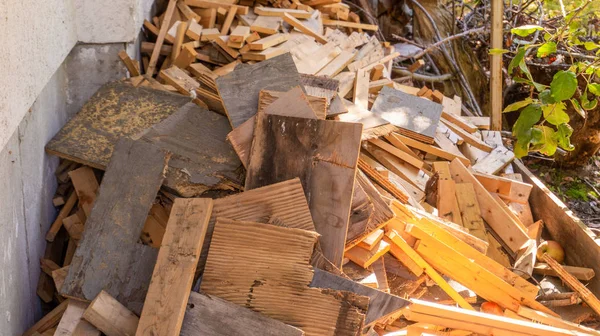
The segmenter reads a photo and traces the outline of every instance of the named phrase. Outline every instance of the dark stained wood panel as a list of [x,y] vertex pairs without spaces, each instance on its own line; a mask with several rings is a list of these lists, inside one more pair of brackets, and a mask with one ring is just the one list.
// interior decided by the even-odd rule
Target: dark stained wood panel
[[168,187],[184,197],[192,197],[212,189],[222,189],[241,188],[242,183],[240,173],[241,163],[232,147],[225,139],[231,129],[226,117],[217,113],[203,109],[192,103],[188,103],[166,119],[148,129],[141,135],[141,139],[151,143],[172,153],[164,184]]
[[117,144],[101,184],[97,198],[90,215],[87,219],[83,236],[76,251],[60,293],[68,297],[91,301],[103,290],[138,314],[141,311],[156,260],[158,250],[138,243],[143,226],[163,180],[169,155],[150,144],[123,137]]
[[258,116],[246,179],[247,190],[298,177],[302,183],[317,232],[322,235],[320,240],[323,253],[337,268],[341,266],[348,224],[362,129],[362,124],[269,115]]
[[196,336],[200,335],[223,336],[241,335],[250,336],[301,336],[305,333],[301,330],[246,308],[237,305],[212,295],[201,293],[191,292],[189,296],[188,303],[180,335],[183,336]]
[[263,89],[277,91],[287,91],[300,84],[300,78],[294,62],[290,54],[287,53],[256,64],[238,67],[232,72],[216,79],[217,88],[222,100],[231,125],[236,128],[256,114],[258,107],[259,92]]

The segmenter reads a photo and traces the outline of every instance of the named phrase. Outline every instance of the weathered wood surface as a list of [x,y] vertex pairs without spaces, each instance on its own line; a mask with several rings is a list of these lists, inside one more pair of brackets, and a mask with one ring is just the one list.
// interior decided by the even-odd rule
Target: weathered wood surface
[[315,269],[313,278],[309,287],[326,288],[352,292],[360,295],[369,297],[369,305],[365,320],[365,324],[370,324],[381,318],[398,311],[410,303],[408,301],[391,294],[372,288],[360,284],[351,280],[340,277],[319,269]]
[[300,85],[300,77],[290,53],[285,54],[253,65],[242,66],[238,67],[232,72],[216,79],[219,94],[222,98],[225,109],[231,125],[234,129],[239,126],[251,117],[256,114],[258,106],[258,99],[260,90],[264,90],[286,91],[296,86]]
[[200,335],[223,336],[241,335],[250,336],[299,336],[304,335],[304,331],[268,317],[264,315],[214,296],[202,293],[190,292],[184,320],[180,335],[183,336],[195,336]]
[[[566,261],[567,265],[593,268],[596,274],[600,274],[600,247],[597,241],[597,236],[555,195],[534,175],[530,172],[524,164],[519,160],[513,160],[516,173],[521,173],[525,183],[531,183],[533,186],[529,199],[534,218],[536,220],[543,220],[544,226],[548,231],[552,238],[560,243],[566,251]],[[587,287],[597,296],[600,296],[600,278],[597,276],[590,280]],[[575,253],[568,253],[568,251],[578,251]]]
[[400,132],[407,136],[414,137],[424,141],[423,137],[433,139],[442,113],[442,105],[430,101],[426,99],[411,95],[389,87],[384,86],[381,90],[370,111],[386,120],[392,124],[400,128]]
[[231,145],[224,140],[231,129],[225,116],[203,109],[192,103],[188,103],[166,119],[137,135],[142,139],[172,153],[164,184],[182,196],[187,197],[197,196],[208,190],[215,189],[227,190],[233,188],[240,188],[242,183],[239,170],[241,163]]
[[103,180],[95,203],[90,216],[87,220],[83,236],[73,258],[68,274],[60,291],[62,295],[83,300],[92,300],[103,290],[124,304],[133,311],[140,313],[157,256],[157,250],[145,245],[138,244],[141,232],[149,211],[164,178],[164,172],[169,156],[156,147],[147,143],[126,138],[122,138],[117,144]]
[[191,289],[193,280],[213,205],[213,200],[208,198],[177,198],[174,202],[152,277],[136,333],[137,336],[178,336],[182,325],[188,296]]
[[322,249],[325,256],[337,267],[341,266],[348,224],[362,129],[362,124],[288,117],[273,115],[264,115],[258,118],[246,179],[246,189],[252,189],[297,177],[301,180],[317,232],[321,234]]
[[315,228],[301,182],[297,177],[289,180],[218,199],[214,200],[213,209],[207,230],[197,271],[198,274],[203,272],[217,218],[226,218],[236,220],[266,223],[293,228],[315,231]]
[[352,200],[351,210],[347,232],[347,236],[346,241],[353,240],[364,235],[369,220],[373,213],[375,207],[361,186],[355,181]]

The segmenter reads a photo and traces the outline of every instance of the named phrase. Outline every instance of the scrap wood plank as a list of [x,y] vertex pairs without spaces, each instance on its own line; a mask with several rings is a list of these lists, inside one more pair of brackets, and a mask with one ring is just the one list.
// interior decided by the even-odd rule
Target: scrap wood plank
[[378,139],[370,139],[369,142],[375,145],[404,161],[418,169],[422,168],[424,165],[423,161],[405,152],[382,140]]
[[266,35],[270,35],[277,34],[282,24],[283,19],[279,17],[260,16],[255,20],[254,20],[250,27],[251,31],[257,32]]
[[438,210],[438,215],[442,218],[460,225],[464,227],[462,219],[461,212],[456,197],[456,183],[451,178],[449,168],[449,163],[439,161],[433,163],[433,170],[438,174],[437,187],[437,191],[435,203]]
[[65,300],[54,308],[51,312],[47,314],[38,321],[30,328],[24,332],[22,336],[33,336],[37,333],[43,333],[48,330],[53,328],[58,325],[68,306],[70,300]]
[[384,233],[383,229],[379,229],[374,231],[367,235],[364,239],[360,241],[357,245],[368,250],[373,250],[376,246],[377,243],[383,238],[384,234]]
[[403,145],[430,153],[434,155],[447,160],[451,160],[458,159],[466,165],[470,165],[470,161],[462,155],[455,154],[440,148],[429,145],[413,139],[407,137],[397,133],[393,133],[384,137],[388,140],[388,141],[397,147],[399,147]]
[[313,221],[300,179],[295,178],[289,180],[259,188],[245,191],[241,193],[214,200],[212,215],[209,222],[197,271],[197,273],[203,272],[217,218],[227,218],[242,221],[264,222],[287,227],[315,231]]
[[331,26],[335,26],[348,28],[361,29],[376,31],[378,30],[378,25],[364,24],[347,21],[334,20],[328,19],[323,19],[323,25]]
[[222,100],[228,117],[231,124],[234,129],[257,113],[259,93],[262,89],[269,90],[287,91],[300,84],[300,78],[292,58],[288,53],[263,62],[248,66],[240,67],[228,74],[220,77],[216,79],[217,88]]
[[402,178],[408,183],[413,185],[420,190],[424,192],[429,177],[425,171],[414,167],[404,162],[393,155],[369,143],[363,143],[363,148],[389,170],[393,172]]
[[[314,113],[307,98],[300,87],[296,87],[284,93],[280,93],[273,91],[261,90],[259,96],[259,105],[257,115],[267,114],[273,114],[316,119],[315,111]],[[247,167],[249,162],[249,156],[254,135],[254,129],[257,116],[253,116],[227,135],[227,139],[231,144],[244,166]]]
[[324,67],[315,74],[319,76],[324,76],[333,77],[340,73],[343,70],[353,61],[356,54],[355,52],[342,50],[340,54]]
[[484,267],[474,262],[442,242],[418,229],[417,227],[413,226],[406,229],[410,233],[421,240],[415,249],[423,258],[439,271],[472,290],[485,299],[496,303],[505,309],[509,309],[516,312],[522,304],[547,313],[556,316],[554,312],[542,305],[529,295],[511,285]]
[[255,41],[249,43],[250,49],[251,50],[261,51],[279,44],[283,43],[289,39],[289,34],[277,33]]
[[501,177],[493,175],[474,172],[473,175],[482,185],[487,190],[491,193],[496,193],[504,200],[526,204],[532,191],[533,185],[504,177]]
[[394,257],[408,269],[412,273],[417,276],[421,276],[424,271],[423,267],[410,258],[408,254],[404,252],[404,250],[394,243],[394,240],[397,240],[396,236],[399,235],[396,230],[391,230],[382,238],[390,245],[390,249],[389,253]]
[[464,227],[468,228],[471,234],[487,242],[487,236],[484,222],[481,216],[481,212],[473,186],[471,183],[456,183],[455,186],[456,197],[462,218],[462,223]]
[[234,150],[225,140],[226,136],[230,129],[226,117],[189,103],[161,122],[138,134],[141,140],[151,143],[172,153],[165,181],[165,186],[182,196],[187,197],[199,195],[208,190],[215,189],[228,189],[241,187],[239,171],[240,162]]
[[90,215],[93,204],[95,200],[99,185],[93,171],[90,167],[83,166],[70,172],[68,172],[79,201],[79,207],[83,208],[86,218]]
[[[370,109],[369,108],[369,74],[367,71],[359,70],[356,75],[355,80],[353,94],[353,103],[358,106],[366,110]],[[377,115],[372,109],[371,108],[371,112]],[[383,119],[389,120],[382,116]]]
[[278,56],[283,54],[287,52],[286,48],[278,47],[272,47],[265,50],[256,52],[242,52],[242,59],[245,61],[264,61]]
[[253,336],[278,336],[282,335],[297,336],[301,336],[305,333],[301,330],[241,306],[232,303],[215,296],[202,293],[197,293],[192,291],[189,294],[188,304],[180,336],[187,336],[205,335],[220,336],[242,335]]
[[[579,280],[588,281],[594,278],[595,274],[594,270],[590,268],[571,266],[565,265],[561,265],[563,269],[574,277]],[[547,264],[543,263],[536,263],[533,273],[538,274],[554,276],[559,276],[559,274]]]
[[394,125],[400,128],[399,132],[406,136],[425,142],[432,143],[435,136],[435,132],[442,113],[442,109],[441,105],[403,92],[386,86],[381,89],[381,90],[370,111],[387,120]]
[[595,314],[600,314],[600,301],[591,291],[572,275],[555,260],[545,252],[540,259],[549,265],[558,275],[560,279],[566,283],[571,289],[578,293],[581,298],[587,303],[589,307],[593,309],[597,313]]
[[204,198],[177,198],[174,202],[166,229],[158,255],[156,263],[141,315],[136,333],[137,336],[148,335],[156,336],[163,335],[179,335],[185,312],[188,298],[207,228],[213,205],[212,199]]
[[425,233],[435,238],[446,245],[470,259],[475,263],[488,270],[497,276],[524,293],[524,295],[534,300],[539,290],[536,286],[530,283],[525,279],[514,273],[493,259],[492,259],[450,233],[429,221],[422,219],[412,224],[420,230],[417,230],[411,227],[407,229],[407,233],[416,235]]
[[302,84],[308,96],[322,97],[326,98],[328,103],[329,104],[337,94],[338,89],[340,85],[339,80],[335,79],[328,78],[321,76],[317,76],[309,74],[301,74],[300,76]]
[[545,335],[562,336],[573,335],[572,331],[544,325],[537,323],[524,321],[486,313],[467,310],[440,304],[414,299],[410,299],[411,305],[403,312],[408,320],[427,323],[455,329],[465,330],[480,334],[517,335],[526,335],[530,336],[539,335]]
[[367,268],[374,262],[388,252],[390,248],[390,244],[384,241],[380,240],[374,244],[373,248],[370,250],[357,245],[344,252],[344,256],[363,268]]
[[75,300],[68,300],[68,305],[58,325],[54,334],[56,336],[76,336],[80,335],[85,336],[100,336],[100,331],[82,318],[85,311],[89,304],[87,303]]
[[245,6],[238,5],[234,5],[234,2],[221,1],[201,0],[185,0],[185,4],[191,7],[207,8],[216,8],[214,9],[222,8],[228,11],[232,7],[237,7],[237,14],[242,15],[246,15],[249,11],[249,7]]
[[83,318],[93,325],[98,329],[108,336],[130,336],[135,335],[139,320],[139,318],[109,294],[103,290],[93,300],[89,305],[83,314]]
[[405,307],[408,303],[408,301],[394,295],[365,286],[351,280],[343,278],[316,268],[315,273],[309,287],[328,288],[336,290],[349,291],[360,295],[369,297],[369,304],[365,321],[365,325],[369,325],[392,314]]
[[127,303],[131,310],[140,312],[143,303],[143,299],[151,277],[152,269],[156,259],[156,251],[148,246],[137,244],[146,218],[164,178],[164,173],[169,156],[153,145],[123,137],[116,145],[115,150],[103,179],[95,205],[86,225],[83,237],[76,251],[67,276],[60,292],[64,296],[77,298],[83,300],[92,300],[101,290],[105,289],[119,300]]
[[453,113],[449,113],[444,110],[442,113],[442,117],[447,120],[451,122],[465,131],[470,133],[474,133],[478,130],[477,126],[476,126],[472,124],[466,119],[460,116]]
[[161,48],[170,27],[169,23],[175,11],[177,0],[169,0],[164,16],[160,30],[153,50],[151,55],[146,73],[152,75],[154,74],[158,60]]
[[285,8],[274,8],[259,6],[254,7],[254,13],[258,15],[265,16],[269,16],[284,17],[286,13],[293,17],[301,19],[309,19],[311,16],[313,14],[305,10]]
[[463,116],[462,118],[474,125],[479,129],[482,130],[489,130],[490,126],[490,117],[471,117]]
[[137,66],[136,68],[136,63],[131,59],[125,50],[121,50],[118,54],[119,57],[122,61],[126,67],[131,77],[139,76],[141,74]]
[[[269,115],[265,114],[258,118],[246,178],[246,189],[252,189],[300,176],[305,191],[317,231],[322,235],[321,244],[325,256],[336,266],[341,267],[348,223],[354,179],[358,157],[362,128],[362,124]],[[342,142],[341,134],[345,134]]]
[[386,234],[389,239],[413,260],[416,264],[420,266],[426,274],[452,298],[454,299],[459,306],[465,309],[474,310],[474,308],[443,279],[440,274],[413,249],[398,233],[393,230],[390,232],[396,233],[395,235],[390,233]]
[[513,253],[517,253],[520,249],[529,239],[526,233],[516,221],[508,214],[504,211],[492,196],[457,158],[450,163],[450,170],[453,178],[456,182],[463,183],[472,183],[476,193],[482,217],[503,241]]
[[[348,227],[345,248],[346,250],[360,243],[369,236],[372,232],[367,232],[367,225],[374,211],[374,206],[373,204],[361,186],[355,181],[352,200],[351,210]],[[352,244],[352,246],[348,246],[348,241],[353,241],[357,239],[357,244]]]
[[476,148],[489,153],[493,150],[494,147],[489,145],[477,137],[477,136],[467,132],[458,126],[447,120],[443,118],[440,120],[451,130],[462,138],[463,138],[465,142]]
[[[340,121],[351,122],[358,122],[363,124],[363,134],[362,139],[365,140],[374,139],[380,136],[385,135],[397,130],[397,127],[392,125],[386,120],[373,114],[365,108],[357,105],[345,99],[338,98],[340,96],[335,96],[330,107],[337,101],[340,101],[342,105],[344,105],[348,112],[337,115]],[[328,110],[328,116],[334,115]]]
[[334,59],[341,53],[341,49],[333,43],[329,42],[321,47],[309,56],[301,60],[296,61],[296,66],[298,70],[301,74],[308,74],[312,75],[315,74],[329,63]]
[[408,198],[408,195],[399,189],[380,173],[374,169],[366,162],[361,158],[360,158],[358,162],[358,166],[362,172],[383,188],[393,196],[397,199],[402,202],[406,202]]
[[476,172],[488,174],[493,175],[498,173],[513,161],[515,157],[513,152],[502,146],[498,146],[492,150],[493,151],[483,158],[479,160],[472,166],[472,170]]
[[311,37],[315,38],[316,41],[323,44],[329,43],[325,37],[309,28],[304,24],[300,21],[288,13],[284,13],[283,18],[284,21],[293,27],[297,29],[303,33]]
[[75,205],[78,199],[77,195],[74,190],[69,196],[66,203],[61,209],[55,220],[50,227],[45,237],[48,242],[53,242],[63,224],[63,220],[67,217]]
[[584,334],[596,335],[600,335],[600,332],[594,329],[563,320],[563,319],[548,315],[544,313],[525,307],[521,307],[517,313],[521,316],[534,321],[551,326],[568,330],[576,331],[580,332]]

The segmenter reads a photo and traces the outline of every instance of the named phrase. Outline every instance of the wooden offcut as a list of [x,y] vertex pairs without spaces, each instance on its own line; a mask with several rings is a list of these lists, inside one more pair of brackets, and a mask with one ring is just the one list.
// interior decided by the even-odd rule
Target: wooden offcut
[[361,124],[322,120],[306,119],[273,115],[265,115],[258,117],[246,179],[246,189],[252,189],[296,177],[301,179],[317,231],[322,235],[322,246],[324,254],[335,266],[341,266],[347,229],[362,128]]
[[130,336],[135,335],[139,320],[139,318],[106,292],[102,290],[93,300],[89,305],[83,314],[83,318],[107,336]]

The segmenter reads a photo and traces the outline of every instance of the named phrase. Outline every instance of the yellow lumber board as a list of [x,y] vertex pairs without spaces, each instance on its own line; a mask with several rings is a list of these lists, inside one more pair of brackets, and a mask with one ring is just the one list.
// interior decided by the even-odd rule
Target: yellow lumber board
[[315,32],[306,26],[301,22],[299,20],[292,16],[288,13],[284,13],[283,20],[289,24],[303,33],[312,37],[314,37],[317,42],[324,44],[328,43],[328,40],[323,36],[322,35]]
[[459,156],[455,154],[434,146],[427,144],[421,142],[401,135],[397,133],[393,133],[384,137],[398,148],[400,146],[396,144],[402,143],[407,146],[413,148],[426,152],[447,160],[451,160],[458,159],[466,165],[470,165],[470,162],[467,158]]
[[334,26],[350,28],[361,29],[376,31],[378,30],[378,25],[364,24],[347,21],[334,20],[328,19],[323,19],[323,25],[330,26]]
[[389,251],[390,247],[388,243],[382,240],[376,243],[372,250],[369,250],[359,246],[355,246],[344,253],[344,256],[363,268],[367,268],[374,262],[379,258]]

